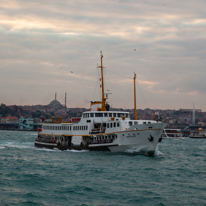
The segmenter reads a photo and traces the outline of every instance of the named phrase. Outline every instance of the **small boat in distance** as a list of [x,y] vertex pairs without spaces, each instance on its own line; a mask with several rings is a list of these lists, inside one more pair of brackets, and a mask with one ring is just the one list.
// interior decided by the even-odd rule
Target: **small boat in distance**
[[57,148],[61,150],[70,150],[74,149],[79,150],[105,150],[115,152],[123,152],[127,150],[138,150],[138,152],[143,152],[153,156],[158,143],[162,141],[161,135],[165,124],[161,122],[152,120],[137,120],[136,107],[136,73],[134,76],[134,96],[135,120],[131,120],[129,112],[119,111],[109,111],[109,106],[106,101],[108,97],[104,90],[103,63],[102,64],[103,55],[101,52],[101,67],[101,75],[102,101],[97,101],[91,102],[90,111],[83,112],[81,118],[72,118],[70,122],[63,122],[61,116],[57,122],[54,116],[51,122],[43,122],[42,127],[42,131],[38,132],[38,136],[35,140],[35,146],[40,147],[51,148],[49,149]]
[[201,128],[200,128],[196,131],[191,132],[189,137],[192,138],[202,139],[206,138],[206,131]]
[[181,129],[164,129],[162,135],[160,136],[164,139],[178,139],[184,136],[183,135],[181,132]]

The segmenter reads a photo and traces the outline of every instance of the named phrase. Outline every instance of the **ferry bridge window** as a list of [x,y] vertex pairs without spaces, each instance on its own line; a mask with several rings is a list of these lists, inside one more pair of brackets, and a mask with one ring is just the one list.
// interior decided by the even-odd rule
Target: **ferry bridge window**
[[94,117],[94,113],[90,113],[90,117]]
[[130,117],[128,116],[130,115],[126,114],[126,118]]
[[122,113],[118,113],[118,117],[121,117],[125,115]]
[[109,115],[106,113],[104,113],[104,117],[107,117]]
[[109,117],[112,117],[112,113],[109,113]]
[[132,121],[129,121],[129,126],[133,125],[132,124]]
[[103,117],[103,113],[95,113],[95,117]]
[[116,113],[113,113],[113,117],[116,117]]

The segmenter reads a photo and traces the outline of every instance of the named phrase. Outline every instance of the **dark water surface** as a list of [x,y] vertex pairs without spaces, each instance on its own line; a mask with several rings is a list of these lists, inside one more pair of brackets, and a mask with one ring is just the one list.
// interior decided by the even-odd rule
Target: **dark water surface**
[[34,148],[35,132],[0,131],[0,205],[43,205],[93,205],[97,206],[118,205],[158,205],[162,206],[167,205],[206,205],[206,140],[185,138],[180,140],[163,140],[159,146],[157,153],[154,157],[139,155],[136,153],[120,153],[80,151],[64,151]]

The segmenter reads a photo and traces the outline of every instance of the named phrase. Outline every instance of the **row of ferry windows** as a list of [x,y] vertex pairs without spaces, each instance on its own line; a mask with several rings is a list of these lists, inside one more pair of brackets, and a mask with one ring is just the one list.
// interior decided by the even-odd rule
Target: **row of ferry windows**
[[119,122],[115,122],[111,123],[107,123],[107,128],[118,127],[119,127]]
[[75,126],[74,125],[73,130],[88,130],[88,126]]
[[119,118],[123,116],[125,116],[127,119],[129,116],[129,114],[127,113],[84,113],[83,116],[83,118],[99,117],[119,117]]
[[[72,127],[70,126],[43,126],[43,129],[50,130],[72,130]],[[75,126],[74,125],[73,130],[88,130],[88,126]]]

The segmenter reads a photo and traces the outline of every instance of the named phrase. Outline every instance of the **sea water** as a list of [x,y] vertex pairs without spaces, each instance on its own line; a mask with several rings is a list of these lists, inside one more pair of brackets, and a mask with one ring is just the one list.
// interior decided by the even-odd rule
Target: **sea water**
[[129,151],[122,153],[84,151],[65,151],[37,148],[34,145],[34,140],[38,133],[33,132],[4,131],[0,131],[0,205],[36,205],[40,206],[61,205],[85,205],[105,206],[126,205],[173,205],[206,205],[206,139],[192,139],[188,138],[176,139],[165,139],[159,144],[158,149],[153,157],[149,156],[141,155],[136,151]]

